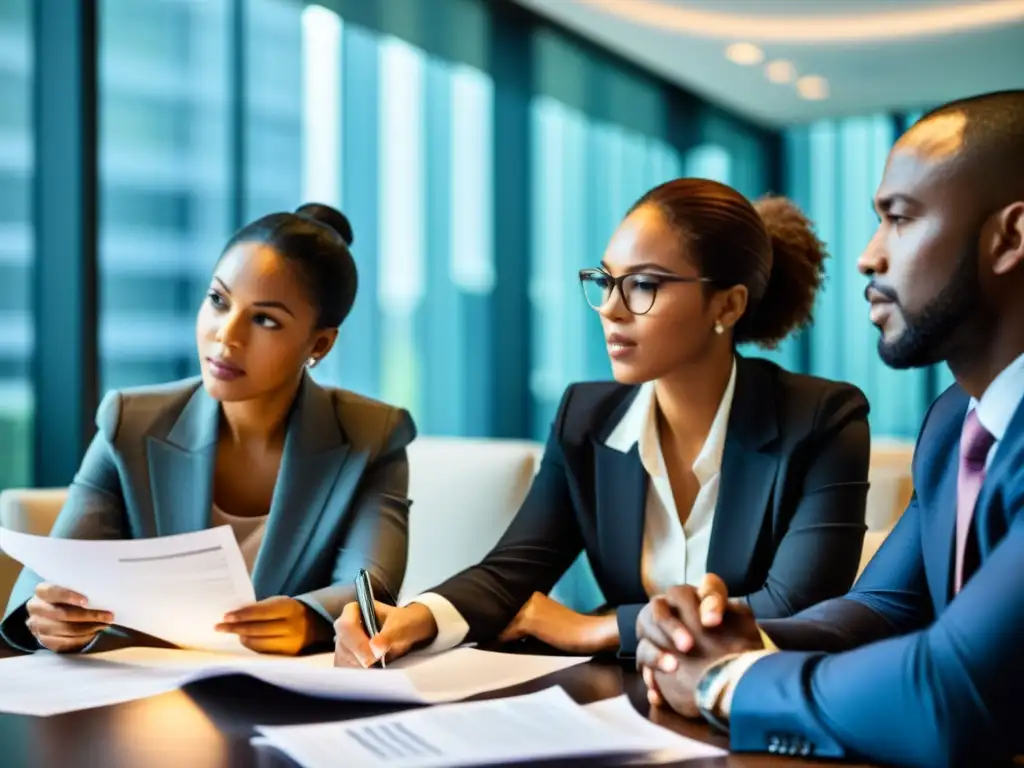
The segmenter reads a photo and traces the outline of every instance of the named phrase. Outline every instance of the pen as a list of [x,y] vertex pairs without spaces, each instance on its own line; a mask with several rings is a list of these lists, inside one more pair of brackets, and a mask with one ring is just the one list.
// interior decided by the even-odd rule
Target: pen
[[[370,638],[374,637],[380,632],[371,582],[368,573],[365,569],[360,569],[355,580],[356,596],[365,630]],[[380,660],[381,669],[386,668],[383,656]]]

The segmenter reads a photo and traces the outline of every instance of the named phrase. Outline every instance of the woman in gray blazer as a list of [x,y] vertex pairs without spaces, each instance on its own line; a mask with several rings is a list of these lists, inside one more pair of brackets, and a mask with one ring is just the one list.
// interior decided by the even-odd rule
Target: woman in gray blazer
[[[195,324],[202,377],[165,385],[108,393],[97,411],[98,433],[88,449],[51,536],[88,539],[144,538],[192,532],[221,524],[232,527],[251,573],[258,602],[226,617],[218,629],[237,634],[248,649],[290,655],[333,637],[332,623],[355,594],[352,585],[359,568],[367,569],[381,595],[397,594],[405,572],[409,505],[406,448],[416,434],[408,412],[314,382],[307,372],[328,354],[355,299],[358,273],[349,249],[353,236],[347,217],[330,207],[310,203],[291,213],[270,214],[246,226],[231,238],[216,266]],[[10,643],[27,651],[43,647],[63,653],[89,649],[118,618],[60,586],[45,584],[26,568],[16,584],[0,630]]]

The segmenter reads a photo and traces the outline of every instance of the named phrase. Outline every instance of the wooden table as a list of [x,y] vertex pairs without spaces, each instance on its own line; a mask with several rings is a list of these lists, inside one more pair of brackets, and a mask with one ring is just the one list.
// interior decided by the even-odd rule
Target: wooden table
[[[288,693],[249,678],[235,677],[208,681],[150,699],[45,718],[0,714],[0,764],[6,768],[241,768],[284,768],[295,765],[274,751],[250,746],[254,725],[291,724],[332,721],[387,712],[396,709],[319,700]],[[706,726],[657,710],[650,714],[642,679],[633,669],[614,663],[590,662],[503,692],[507,695],[534,692],[554,684],[561,685],[577,702],[586,703],[626,693],[639,712],[682,734],[726,748],[725,738],[712,734]],[[686,767],[751,768],[828,765],[762,755],[732,755],[727,758],[686,762]],[[12,653],[0,646],[0,658]],[[587,767],[599,764],[586,760]]]

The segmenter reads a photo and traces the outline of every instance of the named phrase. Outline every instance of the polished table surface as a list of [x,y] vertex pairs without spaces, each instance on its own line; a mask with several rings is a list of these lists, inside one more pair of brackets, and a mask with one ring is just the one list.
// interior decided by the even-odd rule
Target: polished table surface
[[[326,701],[290,694],[248,678],[234,677],[208,681],[174,692],[134,702],[44,718],[0,714],[0,764],[6,768],[140,768],[284,768],[295,765],[271,749],[255,748],[249,743],[255,725],[293,724],[342,720],[396,710],[389,708]],[[634,670],[616,663],[590,662],[505,691],[480,697],[529,693],[557,684],[581,704],[627,693],[637,710],[658,723],[691,737],[727,748],[726,738],[711,733],[706,726],[657,710],[649,713],[643,681]],[[686,766],[710,766],[739,768],[828,765],[763,755],[731,755],[726,758],[685,762]],[[615,764],[586,760],[586,766]],[[0,645],[0,658],[12,653]]]

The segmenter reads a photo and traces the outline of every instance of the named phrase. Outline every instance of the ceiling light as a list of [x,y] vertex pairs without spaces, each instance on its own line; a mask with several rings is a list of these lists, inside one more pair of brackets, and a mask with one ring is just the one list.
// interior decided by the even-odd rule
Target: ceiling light
[[698,37],[724,40],[740,38],[748,41],[787,43],[866,42],[956,34],[984,28],[1001,28],[1024,21],[1024,0],[973,0],[961,2],[903,4],[904,9],[836,14],[803,14],[799,15],[738,13],[687,8],[681,3],[670,4],[662,0],[575,0],[580,3],[630,22],[666,32],[681,33]]
[[796,85],[797,90],[801,97],[808,100],[822,100],[827,98],[829,94],[829,89],[828,82],[824,77],[813,75],[808,75],[798,79]]
[[755,45],[748,43],[735,43],[728,46],[725,53],[728,59],[733,62],[740,65],[752,65],[759,64],[764,58],[764,54],[762,50]]
[[775,60],[768,63],[765,68],[765,74],[768,80],[774,83],[781,84],[791,82],[795,76],[795,67],[793,63],[787,60]]

